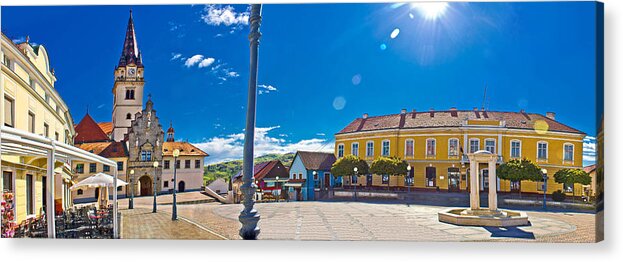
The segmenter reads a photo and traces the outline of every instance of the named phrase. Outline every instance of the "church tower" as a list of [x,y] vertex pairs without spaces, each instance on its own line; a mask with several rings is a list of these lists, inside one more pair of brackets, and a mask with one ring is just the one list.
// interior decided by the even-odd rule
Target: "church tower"
[[144,70],[141,53],[138,48],[131,9],[121,56],[114,72],[114,85],[112,90],[114,99],[112,120],[113,122],[112,139],[115,141],[124,141],[132,122],[135,118],[137,113],[141,112],[143,103],[144,82],[143,73]]
[[169,142],[175,142],[174,133],[175,132],[173,127],[172,126],[172,120],[170,123],[170,126],[167,131],[167,137],[166,141]]

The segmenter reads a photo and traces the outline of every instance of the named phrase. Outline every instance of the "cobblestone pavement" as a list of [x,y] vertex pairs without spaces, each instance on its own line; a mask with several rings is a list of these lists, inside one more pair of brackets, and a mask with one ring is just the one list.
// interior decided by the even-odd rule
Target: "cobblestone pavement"
[[151,209],[143,208],[136,208],[131,210],[119,210],[122,214],[122,219],[120,235],[121,239],[193,239],[216,240],[223,240],[221,236],[212,232],[200,225],[195,224],[184,219],[179,219],[176,221],[171,221],[171,214],[166,212],[160,211],[152,214]]
[[[371,240],[444,241],[517,241],[540,242],[594,242],[594,228],[595,218],[594,214],[568,213],[528,212],[531,226],[502,228],[492,227],[465,227],[442,223],[437,220],[437,213],[447,207],[397,204],[381,204],[354,202],[283,202],[281,203],[259,203],[255,206],[261,216],[260,225],[261,230],[260,239],[286,240]],[[180,214],[232,239],[238,239],[237,234],[240,225],[237,218],[242,206],[213,203],[181,207]]]

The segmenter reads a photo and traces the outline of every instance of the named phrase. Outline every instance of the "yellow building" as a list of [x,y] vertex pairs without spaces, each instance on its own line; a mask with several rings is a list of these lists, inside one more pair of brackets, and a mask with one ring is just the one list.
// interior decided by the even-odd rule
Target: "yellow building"
[[[56,78],[50,66],[49,58],[46,49],[41,45],[31,45],[27,38],[25,42],[17,44],[2,34],[1,47],[2,58],[0,86],[3,92],[2,120],[4,127],[23,131],[66,144],[71,144],[74,131],[72,119],[67,106],[54,88]],[[27,148],[21,152],[14,148],[6,150],[3,143],[2,156],[2,194],[10,194],[14,196],[15,222],[19,223],[27,218],[41,215],[47,205],[61,206],[65,208],[71,203],[69,191],[71,176],[70,163],[60,161],[55,163],[54,171],[57,175],[54,182],[55,194],[54,203],[49,203],[46,197],[48,188],[46,184],[47,160],[45,156],[30,154]]]
[[[354,120],[335,135],[335,153],[338,158],[351,154],[358,156],[370,163],[381,156],[396,157],[407,161],[411,167],[412,182],[405,181],[406,176],[396,176],[361,174],[355,183],[364,187],[396,187],[404,190],[406,184],[411,184],[413,188],[426,190],[455,191],[467,191],[469,163],[465,154],[483,149],[499,155],[498,165],[508,160],[526,158],[539,165],[549,177],[547,189],[548,195],[557,190],[575,190],[577,196],[583,191],[580,185],[563,185],[555,183],[553,177],[554,173],[563,168],[582,168],[583,143],[584,133],[555,120],[555,114],[550,112],[545,115],[523,112],[500,112],[477,110],[459,110],[452,108],[446,111],[410,112],[403,110],[398,114],[370,117],[366,114]],[[498,179],[498,189],[503,192],[512,192],[543,193],[542,182],[524,181],[517,183]],[[480,170],[480,190],[488,189],[488,167],[481,163]],[[344,185],[354,185],[353,181],[345,178]]]

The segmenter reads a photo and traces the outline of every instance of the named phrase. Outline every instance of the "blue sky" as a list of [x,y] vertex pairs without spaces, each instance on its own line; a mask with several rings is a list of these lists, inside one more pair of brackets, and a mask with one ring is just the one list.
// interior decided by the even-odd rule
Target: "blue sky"
[[[484,89],[487,85],[486,108],[499,111],[556,112],[559,121],[586,132],[590,136],[595,136],[595,5],[591,2],[545,3],[449,3],[431,14],[431,8],[408,4],[326,4],[264,5],[260,50],[257,148],[258,154],[291,152],[298,149],[327,151],[333,149],[333,134],[364,113],[375,115],[398,113],[402,108],[419,110],[456,108],[469,109],[482,106]],[[243,5],[168,5],[164,6],[132,6],[139,45],[145,66],[146,93],[151,93],[162,124],[173,120],[177,138],[193,142],[211,154],[207,162],[241,158],[248,75],[248,7]],[[56,88],[67,103],[76,122],[84,116],[87,106],[91,115],[99,122],[110,121],[112,108],[112,74],[121,52],[130,6],[59,6],[55,7],[2,7],[2,31],[12,39],[20,40],[29,35],[32,42],[44,44],[48,50],[58,79]],[[594,141],[586,141],[587,160],[594,159]]]

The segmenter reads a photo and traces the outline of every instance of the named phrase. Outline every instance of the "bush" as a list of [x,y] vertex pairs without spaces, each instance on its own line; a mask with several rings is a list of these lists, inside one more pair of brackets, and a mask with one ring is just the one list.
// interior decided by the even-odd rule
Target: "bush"
[[558,191],[553,192],[552,197],[553,200],[559,202],[561,202],[565,200],[566,196],[567,195],[560,190],[556,190]]

